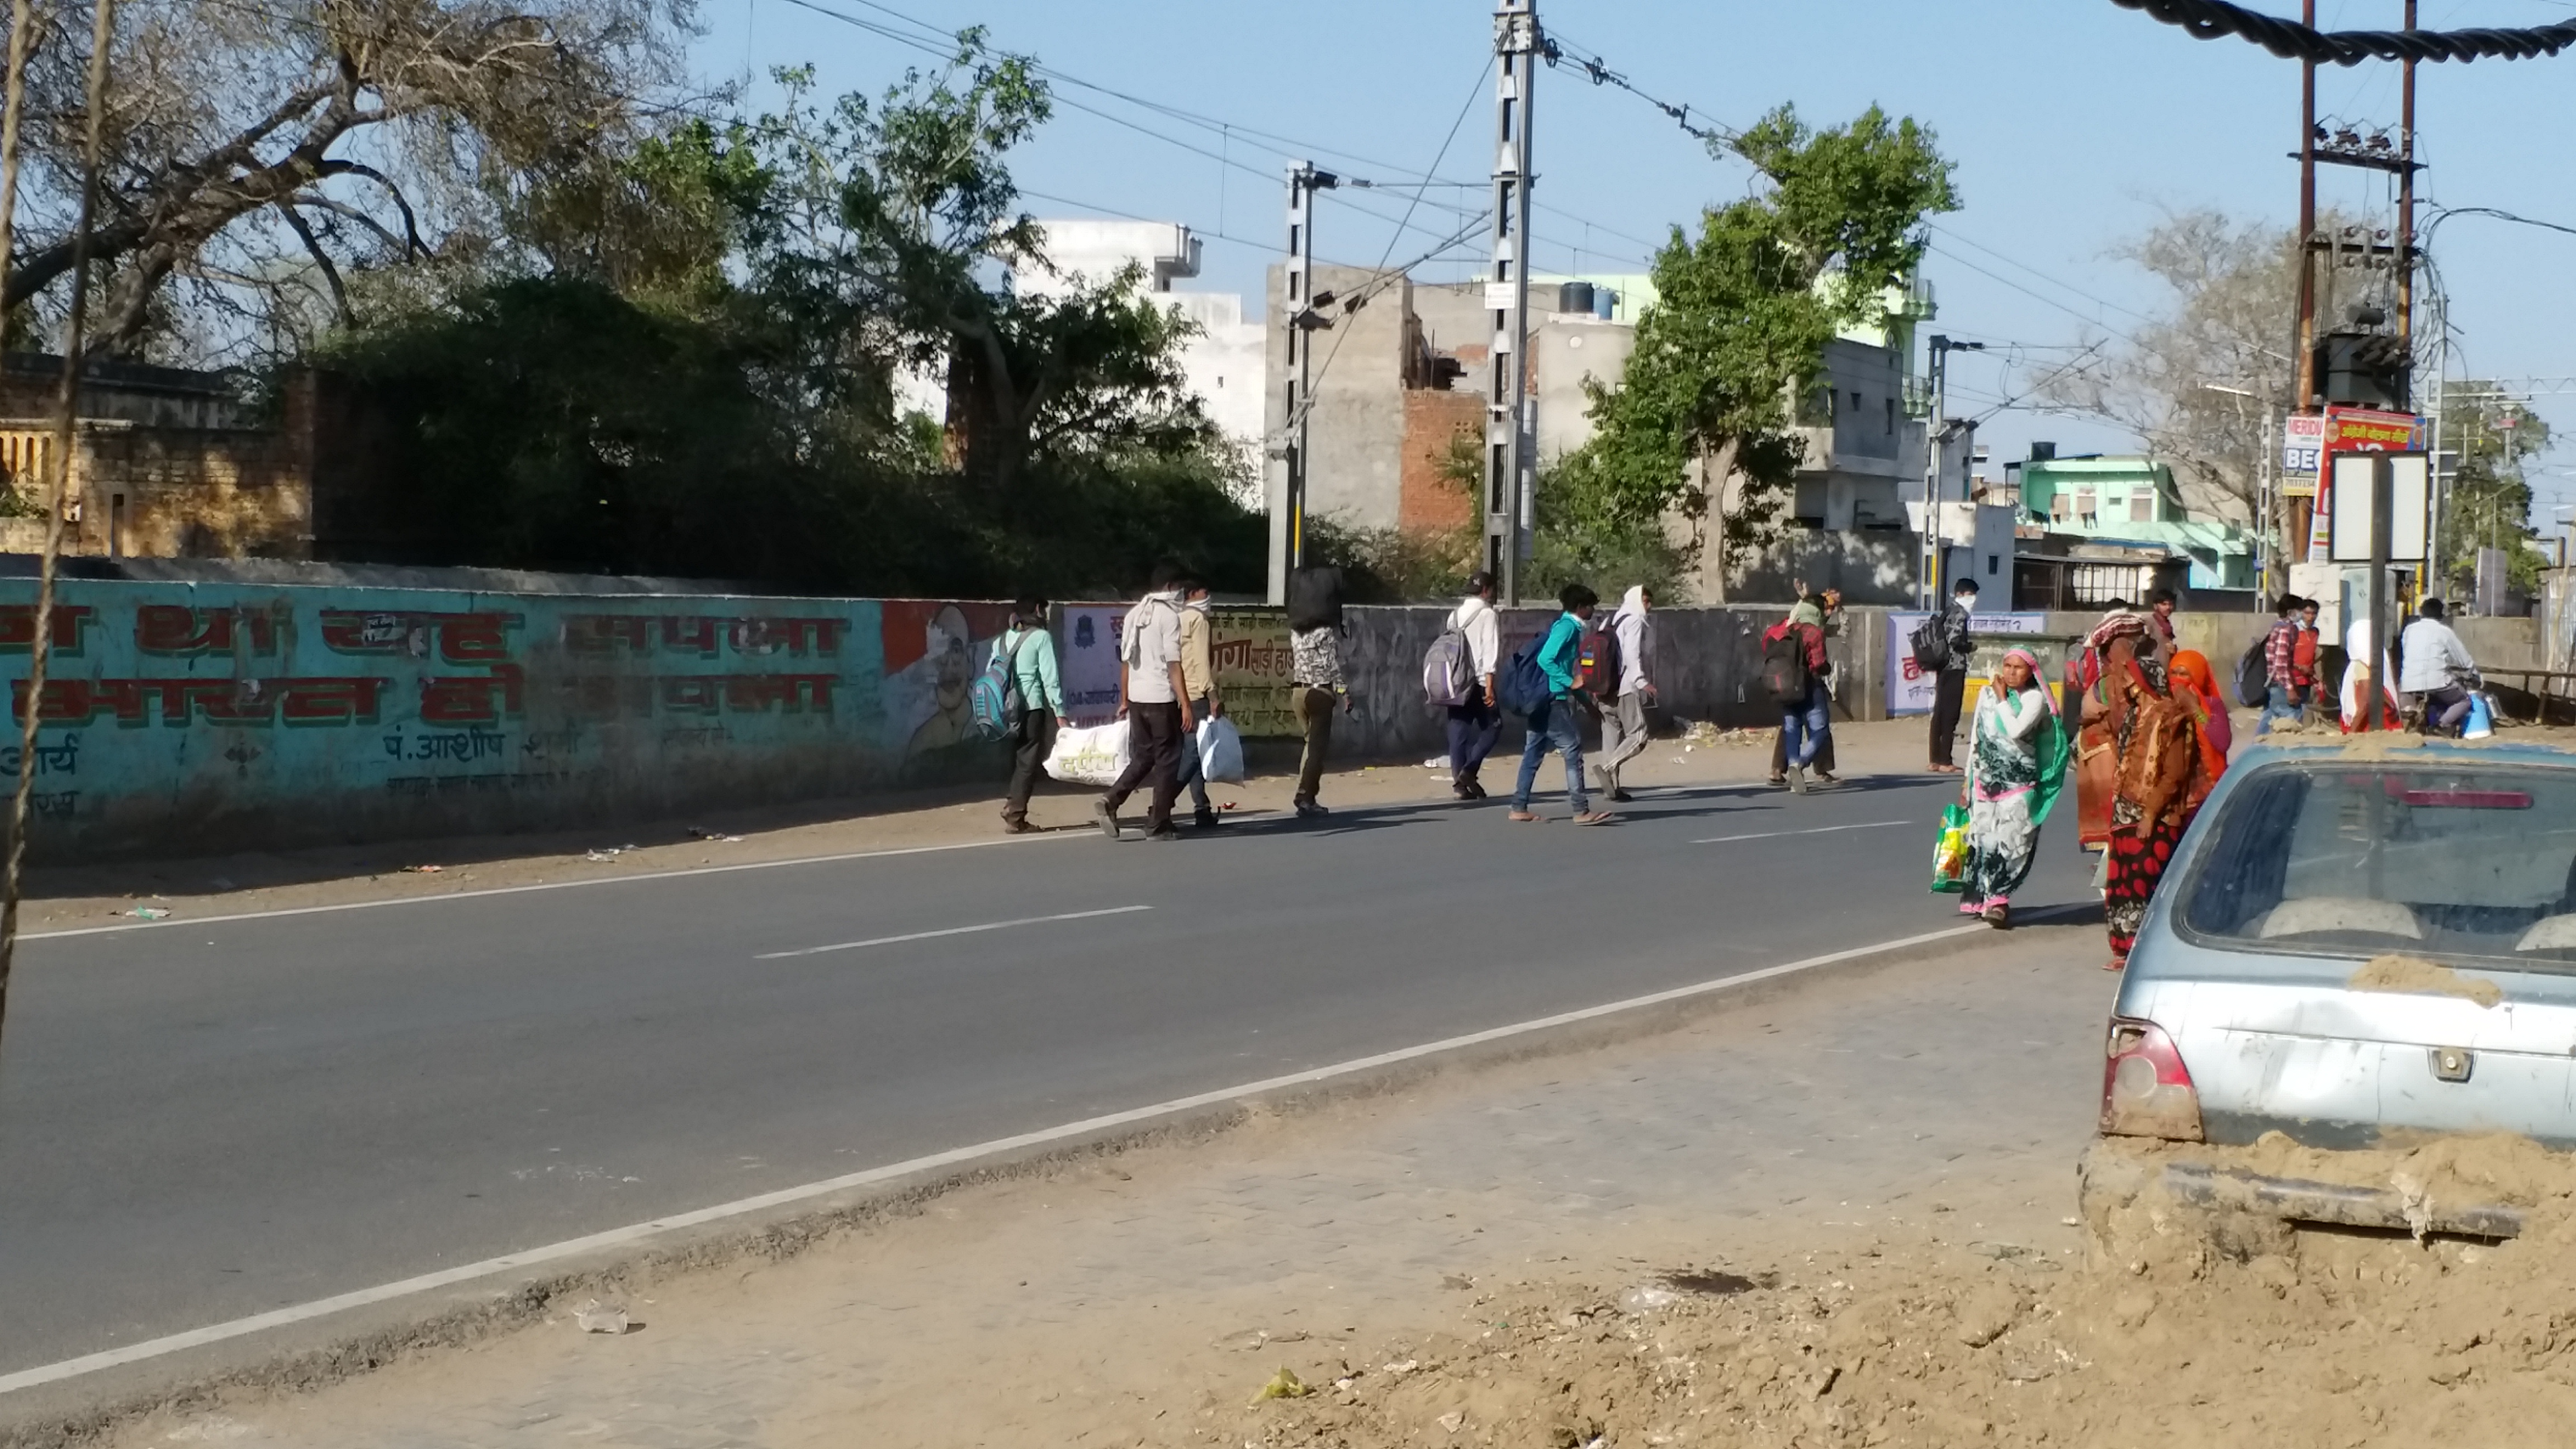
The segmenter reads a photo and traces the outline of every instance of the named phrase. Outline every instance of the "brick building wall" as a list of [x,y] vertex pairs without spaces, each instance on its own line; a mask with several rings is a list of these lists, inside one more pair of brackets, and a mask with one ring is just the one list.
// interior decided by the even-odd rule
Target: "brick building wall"
[[1473,443],[1483,435],[1486,411],[1484,396],[1478,392],[1419,389],[1403,393],[1404,427],[1399,473],[1398,529],[1413,533],[1446,531],[1473,525],[1477,516],[1474,498],[1476,483],[1462,487],[1444,474],[1454,440],[1462,436]]
[[[306,559],[312,556],[314,381],[309,374],[289,380],[275,427],[246,426],[239,406],[210,397],[193,402],[165,389],[162,396],[124,397],[112,382],[85,389],[69,471],[63,550],[67,555],[153,557]],[[39,412],[0,417],[0,463],[22,500],[41,496],[43,464],[55,445],[56,434]],[[46,522],[39,516],[0,519],[0,551],[29,554],[43,549]],[[12,358],[0,402],[24,406],[38,389]]]

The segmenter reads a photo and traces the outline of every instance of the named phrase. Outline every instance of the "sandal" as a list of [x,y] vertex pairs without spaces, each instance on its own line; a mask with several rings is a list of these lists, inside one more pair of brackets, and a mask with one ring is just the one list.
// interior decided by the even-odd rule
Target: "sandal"
[[1597,826],[1612,822],[1618,817],[1612,812],[1595,810],[1574,817],[1572,823],[1579,826]]
[[1509,813],[1507,818],[1513,822],[1520,823],[1534,823],[1540,821],[1540,817],[1532,812],[1515,809]]

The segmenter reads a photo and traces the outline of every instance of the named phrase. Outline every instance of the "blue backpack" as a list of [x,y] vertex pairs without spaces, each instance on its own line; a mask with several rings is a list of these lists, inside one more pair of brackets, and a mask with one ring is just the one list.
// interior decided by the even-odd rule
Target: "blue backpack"
[[1553,691],[1549,677],[1539,661],[1549,636],[1542,634],[1515,651],[1497,682],[1497,688],[1505,708],[1517,714],[1528,715],[1551,699]]
[[970,700],[975,732],[989,739],[1017,732],[1028,708],[1017,675],[1018,655],[1038,631],[1023,628],[1007,652],[997,639],[986,669],[970,686]]

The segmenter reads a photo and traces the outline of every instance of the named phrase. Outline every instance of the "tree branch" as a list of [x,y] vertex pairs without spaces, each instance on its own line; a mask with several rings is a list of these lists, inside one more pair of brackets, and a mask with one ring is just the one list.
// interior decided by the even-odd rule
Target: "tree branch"
[[279,207],[286,224],[293,230],[321,271],[331,293],[337,313],[344,324],[354,320],[345,285],[335,264],[295,204],[290,202]]

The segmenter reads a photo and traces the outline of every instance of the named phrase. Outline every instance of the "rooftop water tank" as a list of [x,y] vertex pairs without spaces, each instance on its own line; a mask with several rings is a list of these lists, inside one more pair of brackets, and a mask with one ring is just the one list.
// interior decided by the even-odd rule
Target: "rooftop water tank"
[[1557,310],[1561,313],[1593,314],[1596,304],[1596,290],[1591,283],[1583,281],[1571,281],[1560,284]]
[[1620,293],[1604,286],[1593,289],[1593,311],[1596,318],[1604,322],[1615,320],[1616,312],[1620,299]]

